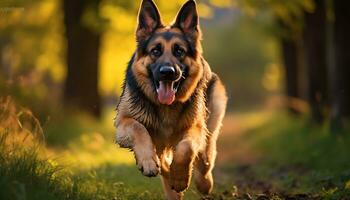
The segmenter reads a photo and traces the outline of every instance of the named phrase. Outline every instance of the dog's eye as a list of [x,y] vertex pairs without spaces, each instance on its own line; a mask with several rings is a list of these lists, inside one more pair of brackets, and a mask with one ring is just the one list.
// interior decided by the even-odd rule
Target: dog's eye
[[159,48],[156,48],[152,49],[150,53],[155,57],[160,57],[162,53],[160,49]]
[[174,48],[173,53],[176,57],[181,58],[183,58],[186,52],[185,51],[185,50],[178,45],[175,45]]

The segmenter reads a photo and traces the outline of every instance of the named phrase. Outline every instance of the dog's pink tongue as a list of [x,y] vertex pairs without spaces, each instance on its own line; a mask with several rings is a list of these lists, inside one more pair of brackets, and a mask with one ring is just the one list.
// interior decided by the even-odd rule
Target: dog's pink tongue
[[160,81],[159,84],[160,84],[158,89],[157,91],[158,95],[158,99],[161,104],[171,105],[175,99],[175,91],[173,89],[173,82],[168,82]]

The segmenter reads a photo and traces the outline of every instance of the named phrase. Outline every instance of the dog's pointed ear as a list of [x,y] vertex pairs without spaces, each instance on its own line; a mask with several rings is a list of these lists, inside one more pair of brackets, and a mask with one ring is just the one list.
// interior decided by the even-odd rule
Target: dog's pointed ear
[[138,39],[144,39],[151,35],[154,31],[156,29],[162,26],[161,18],[157,7],[153,1],[151,0],[143,0],[140,7],[138,15],[138,26],[136,32],[136,34]]
[[201,31],[199,29],[199,20],[196,3],[194,0],[189,0],[184,4],[178,13],[174,24],[173,26],[180,28],[185,34],[190,34]]

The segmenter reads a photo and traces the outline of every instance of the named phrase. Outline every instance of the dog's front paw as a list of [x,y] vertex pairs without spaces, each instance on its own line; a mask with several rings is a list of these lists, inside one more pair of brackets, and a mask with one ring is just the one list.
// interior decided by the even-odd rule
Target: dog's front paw
[[160,163],[158,158],[155,154],[153,157],[146,157],[138,159],[136,159],[138,168],[142,173],[144,176],[153,177],[158,175],[160,171]]
[[171,165],[170,172],[170,179],[169,181],[171,188],[172,189],[179,193],[184,191],[188,188],[190,181],[190,169],[189,167],[181,166]]

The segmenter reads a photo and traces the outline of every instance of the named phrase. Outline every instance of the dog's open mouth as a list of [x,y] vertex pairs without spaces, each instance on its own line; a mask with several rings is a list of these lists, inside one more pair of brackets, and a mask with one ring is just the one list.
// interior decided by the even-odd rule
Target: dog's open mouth
[[180,81],[174,82],[176,81],[155,81],[157,94],[158,95],[158,99],[161,104],[170,105],[174,102],[175,98],[175,95],[180,84]]

